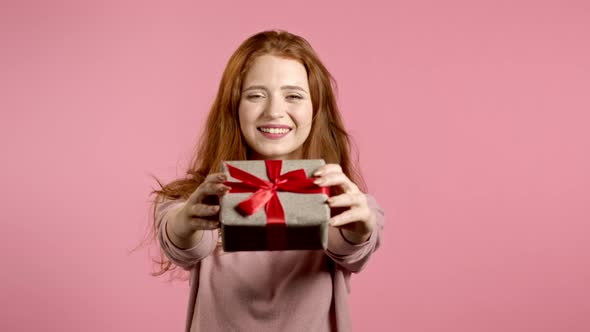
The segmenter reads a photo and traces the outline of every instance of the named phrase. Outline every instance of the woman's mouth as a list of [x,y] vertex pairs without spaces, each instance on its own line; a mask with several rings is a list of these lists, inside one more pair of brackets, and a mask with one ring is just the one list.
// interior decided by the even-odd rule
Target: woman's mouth
[[259,132],[261,132],[264,137],[271,139],[279,139],[287,135],[292,129],[293,128],[281,126],[282,127],[276,127],[272,126],[274,127],[259,127],[257,128]]

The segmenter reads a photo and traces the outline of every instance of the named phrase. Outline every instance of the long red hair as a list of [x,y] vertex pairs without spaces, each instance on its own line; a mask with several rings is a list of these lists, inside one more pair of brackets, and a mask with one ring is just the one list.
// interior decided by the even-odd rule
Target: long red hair
[[[340,164],[344,173],[365,192],[365,186],[360,173],[351,159],[352,146],[350,138],[344,127],[338,108],[335,95],[336,83],[311,46],[304,38],[288,32],[274,30],[257,33],[243,42],[230,58],[222,75],[217,94],[209,113],[204,129],[195,149],[193,158],[185,176],[165,185],[158,181],[160,188],[151,193],[156,195],[153,206],[154,215],[152,236],[154,240],[157,230],[155,215],[157,204],[167,199],[186,199],[204,180],[209,173],[220,171],[222,161],[227,160],[248,160],[249,149],[241,133],[238,117],[238,106],[241,98],[242,82],[254,59],[259,56],[268,54],[296,60],[303,64],[307,71],[309,85],[313,109],[313,116],[311,132],[303,146],[303,159],[323,159],[328,163]],[[155,260],[160,269],[153,275],[160,275],[176,268],[161,251],[160,258]]]

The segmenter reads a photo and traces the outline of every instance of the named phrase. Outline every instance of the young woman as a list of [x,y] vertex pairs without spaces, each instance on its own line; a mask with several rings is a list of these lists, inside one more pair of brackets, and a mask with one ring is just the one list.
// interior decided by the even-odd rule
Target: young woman
[[[349,331],[351,327],[348,303],[350,273],[360,272],[379,245],[384,216],[372,197],[363,192],[362,180],[351,162],[349,138],[341,120],[332,86],[333,79],[306,39],[284,31],[265,31],[248,38],[232,55],[225,69],[201,139],[186,177],[173,182],[156,191],[154,227],[163,252],[160,274],[172,270],[177,266],[190,271],[190,291],[186,331]],[[224,160],[321,159],[327,163],[315,172],[316,184],[331,189],[332,195],[327,202],[333,212],[328,229],[328,244],[326,250],[224,252],[219,244],[218,198],[230,189],[223,184],[226,179],[219,169]]]

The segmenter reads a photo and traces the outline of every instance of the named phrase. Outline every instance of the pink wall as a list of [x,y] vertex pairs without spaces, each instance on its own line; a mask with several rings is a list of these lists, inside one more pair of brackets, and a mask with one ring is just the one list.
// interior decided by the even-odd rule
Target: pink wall
[[362,166],[371,190],[389,213],[384,245],[364,272],[354,278],[351,299],[354,326],[356,331],[590,331],[590,137],[588,130],[590,119],[590,5],[588,1],[362,1],[355,5],[320,1],[229,3],[213,1],[201,6],[197,1],[95,1],[91,4],[72,1],[3,1],[0,10],[0,136],[2,196],[0,331],[181,331],[184,321],[187,286],[147,276],[150,268],[146,252],[127,254],[142,236],[148,216],[148,193],[154,184],[147,174],[154,173],[167,181],[181,174],[230,53],[250,34],[268,28],[285,28],[308,38],[339,82],[341,106],[347,123],[361,150]]

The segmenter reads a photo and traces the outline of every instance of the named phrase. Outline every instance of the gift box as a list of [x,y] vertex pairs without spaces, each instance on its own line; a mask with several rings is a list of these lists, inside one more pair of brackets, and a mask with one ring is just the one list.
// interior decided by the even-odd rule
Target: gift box
[[313,172],[326,163],[322,160],[249,160],[247,161],[225,161],[221,168],[227,177],[225,184],[231,187],[230,191],[221,197],[220,204],[221,237],[224,251],[302,250],[324,249],[327,245],[327,223],[330,217],[330,209],[326,202],[329,192],[328,188],[319,187],[313,183]]

